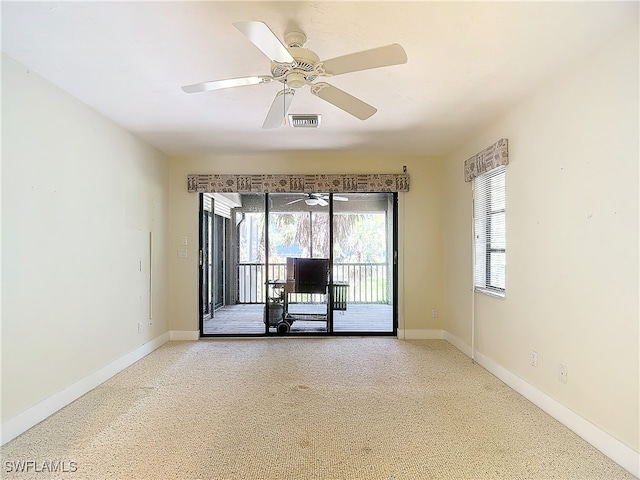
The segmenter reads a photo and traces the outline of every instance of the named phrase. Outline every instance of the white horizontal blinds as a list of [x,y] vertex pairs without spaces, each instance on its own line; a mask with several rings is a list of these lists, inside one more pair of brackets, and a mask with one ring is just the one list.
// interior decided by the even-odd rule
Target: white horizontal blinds
[[221,216],[225,218],[231,218],[231,206],[220,199],[208,194],[204,194],[204,209],[207,211],[212,211],[212,204],[213,206],[213,214]]
[[474,285],[478,288],[501,294],[505,292],[506,250],[506,212],[505,189],[505,167],[501,166],[478,176],[474,180],[474,232],[475,254]]
[[485,177],[477,177],[473,180],[474,184],[474,249],[475,253],[474,266],[474,287],[486,288],[486,254],[487,248],[486,215],[488,199],[488,185]]
[[228,205],[224,204],[221,202],[214,199],[214,214],[226,218],[231,218],[231,213],[230,208]]

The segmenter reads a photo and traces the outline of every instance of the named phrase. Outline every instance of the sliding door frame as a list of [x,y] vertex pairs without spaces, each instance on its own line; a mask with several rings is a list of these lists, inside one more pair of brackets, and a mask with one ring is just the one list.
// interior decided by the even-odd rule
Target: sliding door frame
[[[284,335],[276,332],[271,332],[268,325],[268,308],[263,308],[264,333],[248,333],[242,334],[230,333],[210,334],[204,333],[204,315],[202,298],[204,286],[203,269],[203,249],[207,246],[203,244],[204,224],[204,193],[199,193],[199,273],[198,296],[199,329],[201,338],[220,337],[272,337],[295,336],[397,336],[398,324],[398,278],[399,274],[398,257],[398,192],[379,192],[392,195],[392,241],[391,252],[388,252],[392,259],[392,330],[383,332],[367,331],[335,332],[333,328],[333,309],[328,307],[327,316],[327,332],[298,332],[292,331]],[[329,192],[329,278],[328,305],[333,305],[334,300],[333,296],[334,258],[333,193]],[[264,221],[265,251],[269,252],[269,192],[264,192]],[[265,264],[264,291],[268,293],[269,277],[269,256],[268,253],[265,257]],[[265,307],[268,301],[267,294],[265,294]]]

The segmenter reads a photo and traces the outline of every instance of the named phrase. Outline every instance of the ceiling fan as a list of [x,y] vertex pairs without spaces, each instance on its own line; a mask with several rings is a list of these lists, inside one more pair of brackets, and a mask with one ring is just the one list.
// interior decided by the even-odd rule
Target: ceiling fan
[[265,23],[256,21],[232,23],[241,32],[271,60],[271,75],[260,75],[210,81],[181,87],[185,93],[194,93],[234,87],[269,83],[275,80],[283,83],[283,89],[277,93],[263,124],[263,128],[275,128],[282,125],[297,89],[309,85],[311,93],[328,102],[361,120],[371,117],[378,109],[336,87],[324,82],[313,82],[318,76],[332,76],[364,70],[406,63],[407,59],[406,53],[401,45],[395,44],[358,52],[323,61],[313,52],[303,47],[307,39],[305,34],[300,32],[290,32],[284,35],[284,45]]
[[[326,206],[330,204],[326,201],[329,199],[329,195],[313,193],[308,193],[306,198],[300,198],[287,203],[285,205],[290,205],[304,200],[307,205],[312,206],[318,205],[321,206]],[[333,195],[333,200],[340,201],[348,201],[348,198],[335,195]]]

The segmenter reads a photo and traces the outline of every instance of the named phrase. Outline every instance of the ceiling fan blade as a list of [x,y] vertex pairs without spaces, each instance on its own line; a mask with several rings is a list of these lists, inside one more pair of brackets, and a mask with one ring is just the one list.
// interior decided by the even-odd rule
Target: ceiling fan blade
[[233,87],[253,85],[271,82],[273,78],[269,76],[250,76],[248,77],[244,77],[220,80],[205,82],[181,87],[185,93],[193,93],[216,90]]
[[318,198],[317,200],[317,204],[321,206],[326,206],[330,204],[325,200],[322,198]]
[[293,89],[288,89],[278,92],[271,106],[263,124],[263,129],[276,128],[282,126],[286,118],[286,114],[293,99],[295,92]]
[[290,205],[307,199],[303,198],[299,198],[301,199],[297,199],[290,202],[286,203],[286,205]]
[[408,57],[402,46],[398,44],[393,44],[387,46],[375,48],[338,57],[324,61],[322,65],[325,72],[330,75],[338,75],[358,71],[406,63]]
[[248,22],[234,22],[233,25],[240,31],[255,45],[271,60],[276,62],[293,64],[296,63],[286,47],[270,29],[264,22],[250,21]]
[[324,82],[311,84],[311,92],[315,95],[354,116],[362,120],[364,120],[376,113],[377,109],[340,89]]
[[[348,201],[348,199],[349,198],[336,195],[333,195],[333,200],[340,201]],[[327,201],[330,197],[329,195],[328,195],[323,195],[319,197],[317,197]]]

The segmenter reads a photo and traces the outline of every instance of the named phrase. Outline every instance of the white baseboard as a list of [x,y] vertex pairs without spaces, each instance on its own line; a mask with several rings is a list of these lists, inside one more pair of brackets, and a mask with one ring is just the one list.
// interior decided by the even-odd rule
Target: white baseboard
[[445,331],[444,335],[444,339],[466,355],[471,358],[472,356],[472,351],[470,346],[455,336],[446,331]]
[[170,340],[170,333],[166,333],[146,343],[95,372],[67,387],[3,423],[1,427],[1,445],[3,445],[42,421],[51,415],[101,384],[118,373],[158,348]]
[[412,340],[427,339],[444,339],[444,330],[428,329],[398,329],[397,332],[398,339]]
[[[640,477],[640,453],[628,446],[535,387],[484,355],[476,351],[474,357],[476,362],[511,388],[522,395],[534,404],[578,435],[636,477]],[[445,340],[471,358],[471,347],[450,333],[445,332]]]
[[196,331],[170,331],[170,341],[195,341],[200,339],[200,333],[197,329]]

